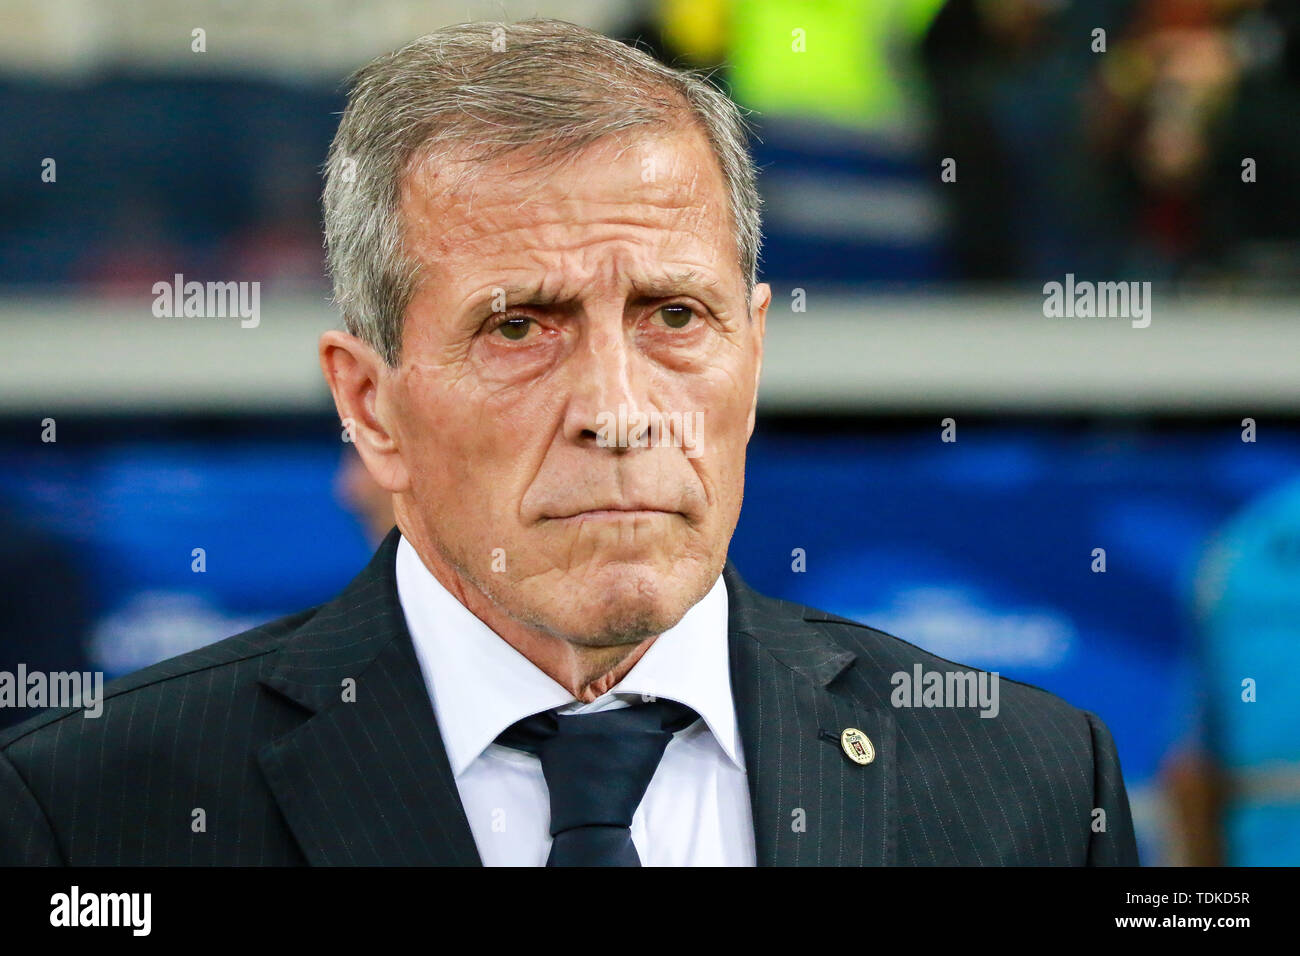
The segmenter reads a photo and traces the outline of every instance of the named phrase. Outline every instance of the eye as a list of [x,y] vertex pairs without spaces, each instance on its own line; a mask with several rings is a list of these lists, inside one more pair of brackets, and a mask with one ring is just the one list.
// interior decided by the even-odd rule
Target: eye
[[659,307],[656,311],[656,315],[661,316],[666,327],[677,330],[685,328],[695,316],[694,312],[689,306],[681,304],[671,304]]
[[495,327],[494,331],[499,332],[501,336],[511,341],[521,341],[526,338],[531,327],[535,324],[533,319],[521,316],[513,316],[505,319]]

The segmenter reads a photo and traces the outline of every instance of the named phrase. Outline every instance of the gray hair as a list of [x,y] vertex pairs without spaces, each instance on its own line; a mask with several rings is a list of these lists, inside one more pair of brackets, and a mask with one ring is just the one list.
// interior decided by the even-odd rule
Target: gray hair
[[557,162],[610,135],[638,127],[676,128],[694,122],[708,140],[725,181],[741,273],[749,293],[756,283],[760,240],[760,205],[746,124],[739,107],[701,75],[665,66],[639,50],[572,23],[554,20],[530,20],[511,24],[480,22],[449,26],[369,63],[352,76],[348,103],[328,155],[323,201],[329,269],[347,330],[372,346],[391,367],[399,362],[404,314],[416,289],[420,265],[407,253],[400,209],[403,180],[417,162],[459,160],[483,164],[513,153],[533,152],[547,163]]

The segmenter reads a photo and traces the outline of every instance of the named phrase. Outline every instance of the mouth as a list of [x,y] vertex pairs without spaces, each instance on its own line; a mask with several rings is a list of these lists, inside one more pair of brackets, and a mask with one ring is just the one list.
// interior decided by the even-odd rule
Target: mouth
[[626,508],[616,507],[614,508],[601,508],[584,510],[570,514],[550,516],[549,520],[559,521],[602,520],[612,521],[644,519],[658,516],[667,517],[677,515],[678,512],[665,509],[630,507]]

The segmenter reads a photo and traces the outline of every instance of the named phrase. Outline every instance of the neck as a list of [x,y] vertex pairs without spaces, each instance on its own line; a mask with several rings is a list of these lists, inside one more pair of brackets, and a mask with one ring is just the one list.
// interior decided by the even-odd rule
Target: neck
[[516,635],[509,627],[503,628],[485,620],[501,637],[581,702],[591,702],[614,687],[632,668],[657,637],[652,636],[638,644],[603,647],[583,647],[553,636],[526,629]]

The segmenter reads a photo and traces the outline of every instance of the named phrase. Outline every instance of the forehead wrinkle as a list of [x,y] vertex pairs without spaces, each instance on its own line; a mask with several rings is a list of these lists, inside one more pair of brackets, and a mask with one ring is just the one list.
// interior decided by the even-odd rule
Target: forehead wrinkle
[[[685,228],[669,228],[630,223],[573,224],[573,228],[547,227],[546,235],[522,236],[520,241],[511,241],[511,236],[520,230],[510,229],[476,240],[453,244],[436,265],[462,282],[497,273],[496,281],[484,280],[485,286],[526,289],[534,280],[529,276],[538,273],[556,277],[556,281],[591,282],[602,274],[607,280],[620,274],[653,276],[653,281],[662,285],[674,259],[689,265],[676,279],[682,281],[699,280],[701,267],[708,271],[725,257],[725,251],[700,241],[697,233]],[[510,274],[522,277],[510,280]]]
[[613,219],[594,222],[560,220],[538,223],[495,223],[490,215],[439,233],[432,222],[409,238],[408,247],[426,266],[465,277],[484,270],[519,270],[567,268],[573,256],[627,259],[630,255],[673,256],[685,254],[686,258],[711,261],[725,259],[731,242],[724,235],[719,243],[705,242],[700,234],[709,230],[689,222],[656,223],[642,218]]
[[621,215],[595,214],[589,217],[600,222],[657,228],[646,215],[636,215],[635,210],[691,213],[696,220],[716,218],[724,232],[729,228],[724,203],[719,204],[699,187],[704,171],[690,163],[687,177],[671,176],[658,179],[648,196],[638,174],[634,177],[643,193],[633,200],[574,194],[588,185],[579,178],[541,178],[525,187],[508,176],[509,170],[484,169],[457,188],[437,188],[437,174],[417,184],[414,177],[407,181],[403,199],[415,208],[409,220],[411,226],[428,225],[454,217],[459,221],[426,238],[443,245],[468,231],[471,240],[493,234],[493,217],[488,210],[502,205],[515,214],[524,214],[523,220],[508,227],[512,231],[532,227],[573,222],[573,209],[598,210],[602,207],[633,211]]
[[[578,198],[555,201],[543,201],[531,198],[519,202],[506,196],[495,202],[482,203],[476,215],[472,206],[461,206],[456,222],[445,225],[431,236],[436,220],[443,222],[457,212],[455,204],[428,216],[425,240],[441,247],[535,233],[535,241],[555,243],[562,232],[573,232],[573,238],[555,248],[562,250],[591,240],[595,231],[616,228],[696,236],[705,221],[717,217],[713,205],[693,202],[686,195],[679,203],[615,200],[607,201]],[[508,216],[494,216],[490,209],[503,206],[509,210]],[[601,214],[595,210],[609,206],[610,212]],[[597,237],[605,241],[612,237]]]

